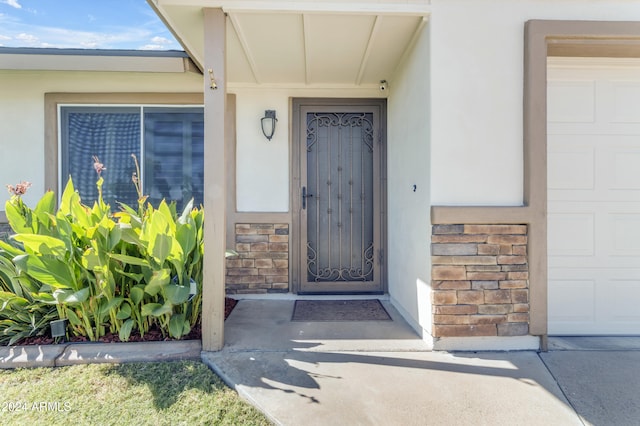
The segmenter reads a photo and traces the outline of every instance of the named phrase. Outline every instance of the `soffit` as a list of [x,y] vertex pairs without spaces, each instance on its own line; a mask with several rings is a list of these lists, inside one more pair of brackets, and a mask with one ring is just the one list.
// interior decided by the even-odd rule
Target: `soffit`
[[227,82],[231,85],[356,86],[377,85],[381,79],[390,79],[414,39],[424,25],[428,12],[425,1],[401,1],[340,3],[324,2],[243,2],[231,1],[215,3],[195,0],[178,4],[176,0],[159,0],[149,2],[170,28],[200,68],[204,70],[204,32],[203,7],[222,7],[227,16]]

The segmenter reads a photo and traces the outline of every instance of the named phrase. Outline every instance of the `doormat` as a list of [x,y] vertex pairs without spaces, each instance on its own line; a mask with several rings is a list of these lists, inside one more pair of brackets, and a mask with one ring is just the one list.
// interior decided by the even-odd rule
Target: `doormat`
[[371,300],[296,300],[294,307],[292,321],[312,322],[333,321],[390,321],[391,318],[378,299]]

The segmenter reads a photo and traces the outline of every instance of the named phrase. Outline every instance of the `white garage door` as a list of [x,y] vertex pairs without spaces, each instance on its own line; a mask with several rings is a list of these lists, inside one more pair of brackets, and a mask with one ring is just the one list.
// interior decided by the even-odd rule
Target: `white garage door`
[[550,58],[548,68],[548,244],[549,253],[548,314],[549,335],[640,335],[640,62],[636,60]]

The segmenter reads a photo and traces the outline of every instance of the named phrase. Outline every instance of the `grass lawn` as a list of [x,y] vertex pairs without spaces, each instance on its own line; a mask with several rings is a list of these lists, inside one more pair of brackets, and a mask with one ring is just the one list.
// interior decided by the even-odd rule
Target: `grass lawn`
[[180,362],[82,365],[66,367],[8,370],[0,370],[0,424],[5,425],[160,425],[269,425],[269,421],[257,410],[245,402],[202,363],[194,361]]

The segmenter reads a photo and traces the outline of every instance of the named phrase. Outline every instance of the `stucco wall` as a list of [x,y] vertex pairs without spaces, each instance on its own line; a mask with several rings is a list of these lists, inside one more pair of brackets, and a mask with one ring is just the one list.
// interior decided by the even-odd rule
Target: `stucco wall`
[[[290,133],[291,129],[290,114],[290,98],[316,97],[373,98],[381,96],[377,88],[352,89],[346,88],[299,89],[293,88],[275,88],[233,87],[228,90],[236,94],[237,110],[236,130],[237,134],[236,156],[238,160],[236,166],[237,210],[241,212],[289,212],[290,172]],[[271,141],[267,140],[262,133],[259,120],[267,109],[276,109],[278,121],[275,133]]]
[[390,83],[388,105],[388,253],[389,293],[394,303],[417,331],[431,333],[430,274],[430,221],[429,212],[431,192],[430,185],[430,117],[429,94],[431,90],[429,83],[429,29],[427,25],[422,31],[413,48],[413,52],[401,66],[398,73]]
[[529,19],[605,20],[640,20],[640,9],[637,2],[602,0],[587,1],[561,0],[550,2],[546,0],[515,1],[511,0],[432,0],[430,26],[432,41],[431,53],[432,155],[432,200],[435,205],[522,205],[523,167],[523,68],[524,24]]
[[[44,115],[44,94],[52,92],[107,92],[202,92],[202,77],[196,73],[182,74],[116,73],[85,72],[13,71],[0,71],[0,147],[2,147],[2,157],[0,171],[0,185],[14,184],[22,180],[30,181],[33,185],[24,198],[29,205],[33,206],[46,190],[45,185],[44,170],[45,166],[44,149],[45,120]],[[2,205],[6,199],[3,194],[0,198]]]

